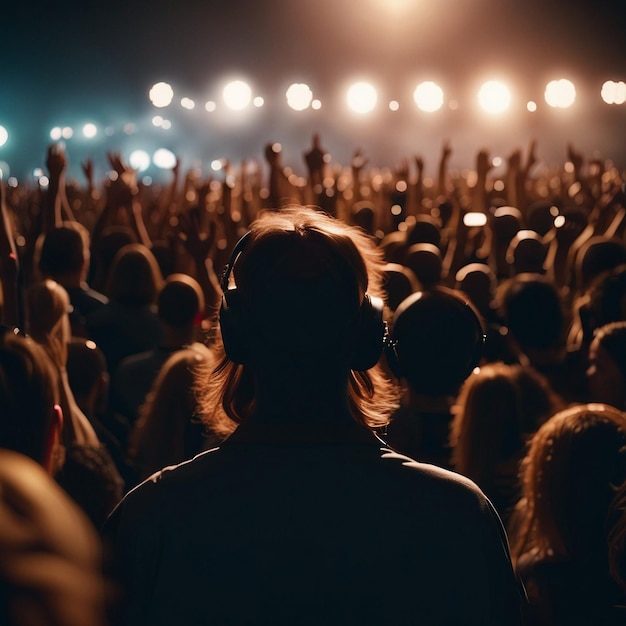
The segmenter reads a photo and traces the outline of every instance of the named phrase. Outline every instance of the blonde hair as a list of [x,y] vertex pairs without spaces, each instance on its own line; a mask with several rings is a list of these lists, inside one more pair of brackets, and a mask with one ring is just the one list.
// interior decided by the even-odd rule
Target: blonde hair
[[[277,212],[265,212],[252,224],[248,243],[235,264],[233,271],[238,291],[244,294],[248,302],[255,302],[255,294],[262,293],[271,281],[267,267],[259,267],[260,254],[254,255],[260,249],[275,250],[274,244],[287,239],[302,241],[302,257],[305,268],[289,269],[294,284],[306,284],[304,274],[314,266],[314,272],[320,272],[346,295],[344,305],[357,311],[365,294],[382,298],[382,257],[372,240],[360,229],[350,226],[319,211],[303,207],[290,207]],[[229,360],[218,337],[216,348],[221,359],[213,372],[206,371],[198,383],[203,400],[203,411],[209,420],[217,413],[236,423],[244,421],[254,407],[255,397],[252,370],[248,365],[238,365]],[[367,371],[352,371],[349,384],[349,398],[352,415],[357,422],[365,426],[374,427],[385,425],[397,405],[397,391],[378,365]],[[333,358],[332,342],[323,344],[329,360]],[[323,323],[312,331],[319,334],[327,329]],[[336,311],[325,311],[326,316],[334,315]]]

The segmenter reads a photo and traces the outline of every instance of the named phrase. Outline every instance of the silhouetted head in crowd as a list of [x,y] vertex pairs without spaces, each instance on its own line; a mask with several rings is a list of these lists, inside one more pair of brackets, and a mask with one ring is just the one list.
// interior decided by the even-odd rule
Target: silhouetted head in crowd
[[362,228],[368,235],[373,236],[375,235],[376,209],[369,201],[362,201],[355,203],[352,208],[352,220],[355,226]]
[[404,264],[405,260],[405,254],[407,243],[406,232],[396,230],[389,233],[383,238],[380,244],[380,247],[383,252],[386,262]]
[[591,577],[597,567],[607,569],[607,514],[617,486],[626,480],[626,414],[605,404],[575,405],[558,413],[542,426],[533,438],[523,464],[523,493],[526,507],[519,534],[513,546],[514,557],[534,549],[536,557],[570,562],[587,563]]
[[430,243],[417,243],[410,246],[406,253],[406,264],[413,272],[420,283],[421,289],[426,290],[432,289],[440,283],[442,279],[443,263],[441,253],[438,247]]
[[622,410],[626,410],[626,320],[605,325],[596,330],[593,340],[589,348],[589,366],[587,374],[591,396],[591,400],[606,403]]
[[41,247],[39,259],[39,268],[42,276],[52,278],[62,284],[70,286],[78,285],[86,273],[87,266],[89,262],[89,234],[83,226],[75,222],[70,222],[52,230],[46,234]]
[[459,269],[456,275],[456,289],[461,291],[467,295],[473,304],[484,318],[490,318],[492,313],[491,308],[494,300],[497,283],[495,275],[488,265],[481,263],[470,263]]
[[540,235],[532,230],[523,229],[517,232],[511,240],[506,255],[507,261],[511,266],[511,270],[513,275],[524,273],[532,273],[541,274],[545,273],[546,268],[544,266],[548,249]]
[[429,396],[444,396],[456,394],[460,386],[478,363],[482,354],[484,337],[482,323],[472,304],[458,291],[441,288],[432,291],[415,293],[404,301],[395,312],[391,334],[391,346],[387,353],[389,366],[397,378],[406,380],[411,390],[418,394]]
[[407,232],[407,237],[406,241],[408,246],[418,243],[429,243],[439,248],[441,241],[440,220],[430,215],[425,214],[421,214],[415,217],[415,223],[411,226]]
[[138,307],[156,304],[158,294],[162,286],[163,280],[159,266],[154,256],[149,249],[141,244],[129,244],[121,249],[114,257],[108,279],[107,293],[111,301],[133,307]]
[[523,222],[523,216],[519,209],[509,206],[500,206],[493,211],[492,228],[496,242],[502,245],[507,246],[516,233],[522,228]]
[[412,270],[402,264],[394,263],[386,263],[383,268],[384,276],[384,288],[387,295],[387,303],[392,312],[398,307],[401,302],[413,293],[419,290],[419,284]]
[[364,425],[379,425],[387,422],[395,393],[376,365],[383,347],[384,328],[381,305],[374,300],[382,295],[382,266],[377,248],[360,230],[311,209],[292,208],[264,214],[252,224],[250,232],[236,247],[223,280],[224,297],[220,314],[220,325],[226,356],[209,380],[209,408],[221,405],[231,420],[242,421],[252,413],[273,414],[279,419],[328,419],[330,410],[337,419],[349,417]]
[[560,214],[559,208],[552,203],[541,200],[534,202],[528,207],[527,224],[528,228],[543,237],[554,228],[554,219]]
[[54,461],[55,447],[59,441],[62,424],[62,415],[59,406],[59,396],[56,373],[52,367],[43,349],[30,338],[16,335],[11,329],[1,329],[0,334],[0,448],[13,450],[31,458],[51,473],[55,470]]
[[71,389],[79,406],[87,416],[91,416],[101,404],[108,389],[109,378],[107,368],[106,359],[101,349],[92,341],[79,338],[72,338],[68,344],[67,372]]
[[621,241],[607,238],[602,236],[591,237],[577,252],[575,264],[576,280],[578,290],[582,293],[590,286],[593,280],[604,272],[615,268],[622,264],[626,264],[626,247]]
[[166,281],[158,296],[158,314],[160,319],[170,327],[178,329],[190,329],[204,310],[204,295],[198,282],[188,274],[177,273],[169,276]]
[[564,317],[561,300],[556,287],[549,279],[537,274],[520,274],[512,279],[503,296],[502,311],[504,322],[509,331],[509,335],[522,352],[543,351],[558,349],[562,345],[564,328]]

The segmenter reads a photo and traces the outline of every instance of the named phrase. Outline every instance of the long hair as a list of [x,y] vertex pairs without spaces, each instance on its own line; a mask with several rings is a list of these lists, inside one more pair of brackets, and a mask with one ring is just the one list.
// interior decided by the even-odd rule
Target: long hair
[[522,466],[523,498],[525,509],[512,542],[512,555],[516,561],[523,553],[533,550],[539,557],[572,560],[606,549],[606,521],[609,505],[617,487],[626,479],[626,465],[624,451],[626,444],[626,414],[606,404],[588,404],[570,407],[556,414],[541,427],[533,438]]
[[[270,327],[279,328],[286,341],[302,348],[304,359],[313,354],[322,354],[332,363],[334,343],[326,337],[357,311],[365,294],[382,298],[382,258],[371,239],[362,231],[310,208],[291,207],[277,212],[266,212],[252,224],[248,243],[234,265],[233,274],[239,291],[256,316],[263,317],[263,303],[276,297],[280,303],[272,308],[272,314],[280,317],[280,321],[266,319],[266,324],[257,325],[261,332]],[[205,371],[199,383],[205,415],[213,417],[217,411],[237,424],[243,422],[255,406],[253,371],[249,365],[238,365],[229,360],[218,337],[216,348],[221,357],[214,372]],[[349,398],[352,415],[358,423],[371,427],[384,426],[397,405],[396,388],[377,365],[366,372],[352,370],[349,385]],[[298,297],[308,298],[307,286],[312,275],[332,284],[331,291],[342,296],[315,308],[321,319],[303,329],[294,310],[304,311],[304,304],[298,309]],[[273,284],[272,266],[287,273],[291,287],[287,293]],[[280,251],[286,246],[298,256],[298,268],[281,263]],[[285,304],[283,317],[280,304]]]

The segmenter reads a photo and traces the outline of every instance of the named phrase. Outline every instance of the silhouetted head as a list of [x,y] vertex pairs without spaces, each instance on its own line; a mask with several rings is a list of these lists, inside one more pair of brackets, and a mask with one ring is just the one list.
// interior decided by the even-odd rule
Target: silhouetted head
[[407,267],[401,264],[395,263],[388,263],[383,266],[384,278],[384,286],[387,296],[387,303],[390,309],[394,311],[402,301],[413,293],[419,290],[419,284],[413,272]]
[[413,272],[424,290],[432,289],[442,281],[443,262],[439,248],[431,243],[417,243],[410,246],[406,254],[406,264]]
[[482,323],[476,311],[469,301],[459,292],[442,288],[426,292],[418,292],[409,297],[398,307],[394,316],[390,348],[387,352],[388,362],[396,377],[406,379],[411,389],[417,393],[430,396],[451,395],[457,392],[461,384],[469,375],[481,357],[484,340]]
[[439,248],[441,241],[440,220],[430,215],[424,214],[416,215],[416,221],[409,229],[407,233],[407,245],[410,246],[417,243],[429,243]]
[[73,223],[55,228],[46,234],[42,244],[39,260],[39,268],[42,276],[53,278],[57,280],[61,277],[82,272],[89,257],[88,236],[81,233],[82,225]]
[[506,245],[508,244],[518,231],[522,228],[523,220],[522,214],[517,208],[509,206],[499,206],[493,213],[492,227],[496,241]]
[[466,294],[482,315],[486,317],[493,301],[497,284],[497,280],[493,271],[488,265],[481,263],[470,263],[459,269],[456,275],[456,288]]
[[512,274],[531,273],[543,274],[546,271],[544,266],[548,249],[540,235],[532,230],[526,230],[524,229],[517,232],[511,240],[507,249],[506,260],[511,266]]
[[576,277],[578,289],[582,291],[586,290],[595,278],[605,272],[626,263],[626,247],[621,241],[613,239],[608,239],[602,236],[598,236],[590,238],[578,251],[576,257]]
[[610,323],[597,329],[589,348],[589,366],[587,373],[592,400],[609,404],[621,409],[626,409],[626,321]]
[[204,295],[198,282],[192,277],[186,274],[177,273],[169,276],[166,281],[158,296],[158,314],[160,319],[169,326],[183,329],[192,326],[204,309]]

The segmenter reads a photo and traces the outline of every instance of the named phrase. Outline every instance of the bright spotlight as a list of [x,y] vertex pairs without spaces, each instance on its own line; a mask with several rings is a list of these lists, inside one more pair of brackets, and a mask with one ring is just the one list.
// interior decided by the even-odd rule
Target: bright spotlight
[[389,109],[394,112],[399,110],[400,106],[398,102],[399,101],[393,100],[389,102]]
[[292,83],[286,91],[286,97],[288,106],[295,111],[301,111],[307,109],[311,104],[313,97],[313,92],[307,84],[301,83]]
[[503,83],[493,80],[484,83],[479,90],[478,97],[479,103],[486,112],[492,114],[499,114],[507,110],[510,104],[511,97],[509,89]]
[[246,82],[239,80],[228,83],[223,90],[223,98],[226,106],[232,110],[238,111],[246,108],[251,103],[252,94],[250,86]]
[[63,139],[69,139],[73,137],[74,132],[72,128],[68,126],[62,128],[61,134]]
[[347,102],[350,109],[359,114],[365,114],[370,112],[375,108],[377,101],[377,92],[372,84],[365,82],[359,82],[354,84],[348,89],[347,98]]
[[55,127],[51,129],[50,133],[50,137],[53,141],[57,141],[61,139],[62,137],[62,129],[59,127]]
[[223,163],[221,159],[216,159],[211,162],[211,168],[212,170],[217,172],[223,169]]
[[253,99],[253,104],[256,108],[260,108],[264,106],[265,102],[264,98],[260,96],[258,96]]
[[526,107],[529,112],[536,112],[537,110],[537,104],[533,101],[528,101]]
[[568,108],[573,105],[576,97],[576,92],[574,84],[570,81],[566,79],[552,80],[547,84],[544,95],[545,100],[548,105],[554,108]]
[[176,158],[175,154],[171,151],[165,148],[162,148],[155,151],[152,158],[154,165],[162,169],[171,169],[175,166],[176,162]]
[[130,166],[137,170],[141,172],[145,171],[149,167],[150,163],[150,157],[148,153],[143,150],[135,150],[130,154],[129,159]]
[[622,81],[617,82],[613,81],[606,81],[603,85],[601,91],[601,96],[603,101],[608,104],[613,104],[620,105],[626,103],[626,84]]
[[205,110],[208,112],[214,112],[216,109],[216,103],[213,101],[207,101],[205,104]]
[[432,81],[427,81],[419,84],[416,88],[413,94],[414,101],[419,109],[425,112],[433,112],[438,110],[443,106],[444,98],[444,93],[441,87]]
[[166,107],[170,105],[174,96],[174,92],[170,84],[163,82],[158,82],[152,86],[149,92],[149,98],[153,105],[158,108]]
[[188,110],[193,110],[195,107],[195,102],[191,99],[187,97],[185,97],[181,99],[180,103],[182,107]]
[[98,130],[95,124],[91,123],[87,123],[83,126],[82,131],[83,135],[85,138],[90,139],[94,138],[97,134]]
[[314,99],[311,104],[311,108],[315,110],[319,110],[322,108],[322,104],[320,100],[318,99]]

